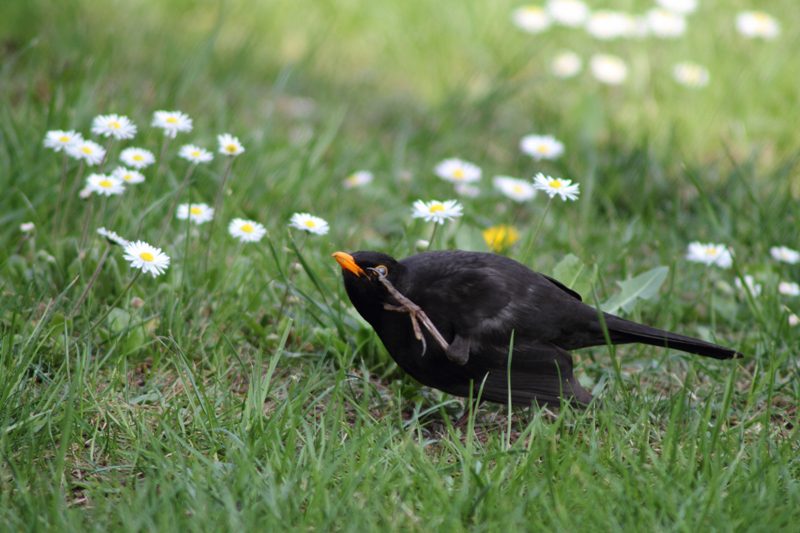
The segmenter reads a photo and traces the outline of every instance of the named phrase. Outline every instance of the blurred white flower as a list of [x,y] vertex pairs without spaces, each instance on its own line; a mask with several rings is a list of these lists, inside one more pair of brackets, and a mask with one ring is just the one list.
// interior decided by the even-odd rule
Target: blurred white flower
[[47,132],[44,141],[44,146],[58,152],[65,151],[69,146],[83,141],[82,136],[77,132],[73,130],[63,131],[65,130],[52,130]]
[[235,238],[243,242],[257,242],[261,240],[266,233],[266,228],[258,222],[244,219],[236,218],[230,222],[228,229],[229,233]]
[[781,281],[778,286],[778,292],[783,295],[795,297],[800,295],[800,284],[793,282],[789,282]]
[[93,134],[105,137],[112,137],[119,140],[124,139],[130,139],[134,137],[138,129],[129,118],[125,116],[113,114],[107,115],[100,115],[94,118],[92,123],[91,130]]
[[536,189],[544,191],[551,199],[557,195],[564,201],[576,201],[580,193],[578,183],[573,184],[571,180],[547,176],[542,173],[538,173],[534,178],[534,183],[533,185]]
[[560,78],[569,78],[579,74],[582,69],[582,61],[579,55],[571,51],[564,51],[557,54],[553,59],[551,63],[551,72],[556,76]]
[[422,251],[427,250],[430,246],[430,241],[425,239],[418,239],[415,243],[415,249],[419,251]]
[[590,60],[590,69],[594,77],[600,82],[611,85],[617,85],[623,83],[627,77],[628,70],[627,66],[623,60],[616,56],[608,54],[594,54]]
[[175,138],[179,132],[190,132],[193,126],[192,119],[187,115],[180,111],[165,111],[161,110],[155,112],[153,118],[151,125],[163,130],[165,135],[170,138]]
[[685,18],[681,15],[665,9],[652,9],[647,12],[646,17],[649,29],[655,37],[668,38],[675,38],[685,34],[687,25]]
[[136,169],[141,169],[147,167],[155,162],[155,158],[152,152],[143,148],[129,147],[121,151],[120,155],[120,159],[126,166],[135,168]]
[[777,247],[770,247],[770,254],[774,260],[791,264],[797,264],[800,260],[800,252],[784,246]]
[[199,225],[212,220],[214,215],[214,209],[211,207],[204,203],[194,203],[190,204],[179,204],[177,207],[176,215],[178,219],[183,220],[189,219],[192,222]]
[[105,149],[98,144],[90,140],[80,140],[71,144],[66,147],[66,153],[70,156],[76,159],[85,161],[86,164],[90,166],[96,165],[100,163],[104,160],[106,153]]
[[347,176],[343,182],[343,187],[346,189],[350,189],[364,186],[372,182],[374,178],[372,172],[364,170],[360,170],[353,173]]
[[213,154],[207,150],[192,144],[182,145],[179,151],[178,156],[194,164],[207,163],[213,160]]
[[470,198],[475,198],[480,196],[480,188],[472,184],[468,183],[455,183],[454,188],[455,192],[460,196]]
[[679,83],[685,86],[693,88],[699,88],[708,85],[710,77],[708,70],[701,65],[690,62],[681,62],[673,66],[673,78]]
[[800,325],[800,317],[799,316],[793,313],[789,315],[788,319],[788,323],[791,327],[795,327],[799,325]]
[[759,296],[761,294],[762,288],[761,284],[757,283],[752,275],[744,275],[744,283],[742,283],[741,279],[737,277],[734,281],[734,284],[739,291],[745,292],[745,285],[752,296],[755,297]]
[[32,222],[26,222],[21,224],[20,224],[19,228],[21,232],[26,233],[31,233],[35,231],[35,224]]
[[502,194],[511,199],[520,203],[528,201],[534,198],[536,194],[536,190],[533,184],[529,181],[506,176],[497,176],[493,178],[493,184]]
[[530,134],[523,137],[520,141],[520,149],[535,160],[540,160],[545,159],[549,160],[556,159],[562,155],[564,151],[564,145],[552,135],[546,135]]
[[440,162],[435,168],[436,175],[445,180],[455,183],[470,183],[480,180],[482,173],[481,169],[475,164],[456,158],[450,158]]
[[432,221],[439,224],[444,224],[445,222],[462,216],[462,205],[456,200],[437,201],[435,200],[426,202],[419,200],[413,203],[412,214],[412,218],[422,218],[428,222]]
[[554,21],[563,25],[571,27],[576,27],[584,24],[589,15],[589,8],[585,3],[579,0],[548,0],[546,7],[547,12]]
[[324,219],[305,213],[294,213],[290,220],[290,226],[297,229],[318,235],[326,235],[329,231],[329,225]]
[[143,174],[135,170],[124,168],[126,167],[119,166],[113,171],[111,175],[116,178],[127,184],[136,184],[144,182],[145,178]]
[[125,191],[123,181],[115,177],[103,174],[96,174],[94,173],[87,176],[85,186],[91,194],[92,193],[105,196],[120,195]]
[[535,34],[540,33],[549,28],[551,24],[551,20],[549,16],[541,6],[529,5],[515,9],[512,13],[512,21],[517,27],[528,33]]
[[170,258],[159,248],[154,247],[143,241],[130,242],[125,246],[124,257],[130,264],[134,268],[136,268],[155,277],[164,273],[169,266]]
[[689,244],[686,259],[693,262],[698,262],[707,265],[714,265],[726,269],[731,267],[732,263],[732,255],[729,249],[724,244],[702,243],[696,241]]
[[104,227],[97,228],[97,233],[112,243],[125,247],[129,245],[129,241],[125,239],[120,236],[114,231],[108,230]]
[[587,20],[585,28],[590,35],[598,39],[605,40],[610,40],[623,37],[629,37],[635,34],[636,23],[634,17],[626,13],[606,10],[600,10],[592,13]]
[[656,2],[661,8],[680,14],[685,15],[694,12],[697,8],[697,0],[656,0]]
[[231,156],[237,156],[244,152],[245,150],[238,138],[230,134],[225,133],[217,136],[218,144],[219,145],[218,152],[224,155]]
[[746,11],[738,14],[736,18],[736,26],[738,31],[746,37],[751,38],[775,39],[780,34],[780,29],[778,21],[767,13],[760,11]]

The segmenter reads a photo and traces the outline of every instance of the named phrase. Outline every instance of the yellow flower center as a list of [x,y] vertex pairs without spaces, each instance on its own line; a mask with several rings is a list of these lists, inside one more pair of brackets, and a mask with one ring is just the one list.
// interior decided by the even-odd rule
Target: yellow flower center
[[445,210],[445,206],[442,203],[436,202],[430,206],[429,211],[432,213],[436,213],[441,212]]
[[193,150],[190,155],[193,157],[198,158],[200,157],[200,152],[197,150]]
[[142,155],[140,154],[134,154],[131,158],[135,161],[141,161],[144,159]]
[[712,246],[713,247],[708,247],[705,251],[705,255],[708,256],[712,256],[717,255],[718,251],[717,248]]
[[236,152],[238,147],[234,144],[233,143],[226,145],[226,147],[225,148],[227,152],[232,153]]
[[241,231],[248,234],[253,233],[255,229],[253,225],[249,223],[245,223],[240,226],[240,231]]
[[121,127],[121,123],[118,121],[114,120],[109,123],[109,127],[113,129],[120,129]]
[[141,259],[146,262],[150,262],[154,261],[155,258],[153,254],[149,252],[145,251],[139,254],[140,259]]
[[541,15],[545,12],[544,11],[541,7],[535,6],[527,6],[524,8],[524,13],[529,16],[536,16]]
[[88,155],[93,153],[93,149],[89,146],[84,146],[81,148],[81,152]]
[[317,223],[313,220],[310,219],[305,221],[305,226],[309,228],[315,228],[317,224],[315,224]]
[[123,178],[124,181],[130,181],[133,179],[133,175],[129,174],[124,174],[122,178]]
[[71,139],[69,136],[63,135],[61,136],[60,136],[58,140],[62,143],[68,143]]
[[165,121],[169,124],[177,124],[178,122],[178,121],[177,117],[171,116],[170,116],[165,119]]
[[547,154],[549,151],[549,147],[544,144],[540,144],[536,146],[535,151],[540,154]]
[[191,215],[198,215],[202,214],[203,211],[201,207],[195,206],[191,206],[193,207],[190,207],[189,211]]
[[517,194],[521,194],[524,192],[524,188],[519,184],[516,184],[512,186],[512,191]]
[[98,182],[98,185],[103,188],[109,188],[113,187],[113,183],[112,181],[107,179],[103,179]]
[[462,180],[465,178],[465,174],[464,169],[460,168],[456,168],[452,173],[452,177],[457,180]]
[[553,179],[555,180],[550,180],[548,184],[549,187],[555,189],[560,189],[563,185],[561,181],[559,180]]

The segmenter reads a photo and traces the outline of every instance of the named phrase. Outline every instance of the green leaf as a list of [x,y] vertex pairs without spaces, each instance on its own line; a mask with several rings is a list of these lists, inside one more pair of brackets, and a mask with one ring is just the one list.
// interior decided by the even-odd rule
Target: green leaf
[[587,267],[579,258],[572,254],[568,254],[553,268],[553,278],[559,281],[582,296],[590,294],[595,280],[595,271]]
[[617,282],[621,289],[621,292],[613,296],[600,306],[605,312],[614,313],[621,309],[627,312],[632,311],[638,300],[645,300],[650,299],[657,295],[659,289],[666,279],[669,269],[665,266],[659,266],[626,281]]

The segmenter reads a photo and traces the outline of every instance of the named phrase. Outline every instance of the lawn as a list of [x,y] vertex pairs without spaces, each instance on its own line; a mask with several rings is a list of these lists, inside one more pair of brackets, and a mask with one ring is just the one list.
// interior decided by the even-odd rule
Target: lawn
[[[800,249],[800,99],[795,66],[800,34],[800,11],[795,0],[701,2],[678,37],[637,36],[604,40],[560,23],[530,34],[512,23],[516,2],[317,0],[277,1],[13,0],[0,3],[0,479],[1,530],[588,530],[783,530],[800,521],[800,441],[798,437],[800,298],[795,293],[800,264],[775,258],[773,247]],[[333,251],[373,249],[404,257],[422,248],[489,250],[482,232],[498,224],[514,226],[520,239],[500,251],[579,290],[588,302],[613,308],[628,318],[729,346],[746,354],[742,360],[720,361],[647,346],[600,347],[575,353],[577,375],[599,399],[584,410],[480,406],[464,428],[454,427],[466,402],[420,386],[398,368],[347,299]],[[90,173],[110,173],[127,147],[146,148],[156,159],[120,195],[79,197]],[[530,179],[539,172],[580,183],[579,199],[513,201],[492,185],[496,175]],[[97,235],[101,227],[161,249],[171,259],[163,274],[152,276],[130,265],[121,247]],[[108,152],[95,166],[55,151],[42,142],[51,130],[75,130]],[[411,217],[413,202],[457,199],[464,215],[439,227]],[[483,175],[466,191],[437,176],[434,168],[448,157],[472,161]],[[739,12],[762,9],[780,24],[777,36],[749,38],[736,29]],[[123,114],[138,127],[133,140],[115,140],[90,132],[96,115]],[[565,145],[562,157],[537,160],[520,150],[520,138],[531,133],[553,136]],[[734,258],[728,268],[688,260],[688,246],[695,241],[724,245]],[[621,84],[602,83],[591,73],[594,54],[613,54],[627,66]],[[193,125],[172,138],[150,123],[158,110],[181,110]],[[216,207],[212,220],[200,225],[177,218],[177,205],[190,202]],[[311,213],[330,225],[324,236],[290,226],[295,213]],[[675,81],[674,65],[689,61],[707,68],[691,87]],[[589,5],[644,15],[654,2],[621,0]],[[580,57],[580,72],[553,73],[552,61],[567,49]],[[211,162],[188,161],[178,154],[189,142],[214,154]],[[218,153],[218,134],[234,135],[245,150]],[[363,169],[374,176],[365,186],[346,186],[348,177]],[[238,235],[266,234],[255,242],[241,242],[228,229],[238,217]],[[634,298],[634,280],[650,279],[650,288]]]

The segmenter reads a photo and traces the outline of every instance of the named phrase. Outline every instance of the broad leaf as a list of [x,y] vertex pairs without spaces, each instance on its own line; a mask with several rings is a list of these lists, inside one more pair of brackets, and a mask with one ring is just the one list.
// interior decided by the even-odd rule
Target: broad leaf
[[638,300],[645,300],[650,299],[656,296],[659,289],[666,279],[669,269],[665,266],[659,266],[626,281],[617,282],[621,289],[620,293],[613,296],[601,306],[604,312],[615,313],[620,309],[628,312],[632,311]]

